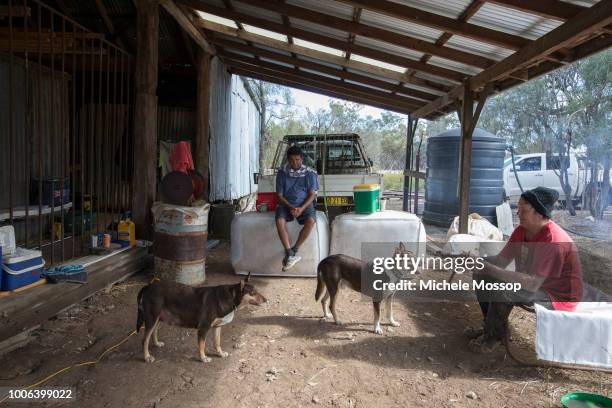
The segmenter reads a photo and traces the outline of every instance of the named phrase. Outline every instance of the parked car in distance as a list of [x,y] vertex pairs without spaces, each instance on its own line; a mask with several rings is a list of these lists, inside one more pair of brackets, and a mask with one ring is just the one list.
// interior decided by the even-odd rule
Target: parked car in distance
[[[548,155],[545,153],[532,153],[530,154],[515,155],[515,163],[516,173],[513,167],[511,158],[506,159],[504,163],[504,169],[503,180],[506,197],[513,203],[517,202],[521,194],[521,190],[519,186],[519,180],[523,190],[528,190],[540,186],[551,188],[559,192],[560,201],[564,202],[566,198],[558,175],[560,170],[560,159],[559,155]],[[580,202],[586,182],[586,172],[583,163],[577,159],[576,154],[570,154],[569,159],[569,163],[566,163],[569,183],[572,188],[572,201]]]

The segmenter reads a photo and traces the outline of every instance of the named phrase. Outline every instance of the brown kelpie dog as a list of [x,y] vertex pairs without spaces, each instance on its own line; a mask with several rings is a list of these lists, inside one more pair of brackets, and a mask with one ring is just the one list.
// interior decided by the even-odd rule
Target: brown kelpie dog
[[[317,285],[315,295],[315,301],[321,301],[324,315],[320,320],[328,321],[332,316],[336,324],[343,325],[338,318],[335,307],[339,290],[343,285],[372,298],[374,313],[374,333],[383,334],[380,325],[380,305],[383,301],[387,310],[387,316],[391,326],[399,327],[399,322],[394,320],[392,304],[395,291],[374,291],[370,283],[362,282],[362,278],[370,280],[374,277],[372,273],[364,272],[364,268],[372,266],[361,260],[342,254],[330,255],[318,264]],[[401,255],[405,254],[410,257],[415,255],[406,249],[402,242],[396,249],[394,255]],[[390,280],[388,275],[384,274],[379,277],[384,281]],[[398,276],[397,271],[390,271],[400,279],[404,276]],[[331,309],[331,316],[328,310]]]
[[141,289],[137,297],[138,307],[137,332],[144,322],[145,332],[143,343],[145,362],[153,362],[154,358],[149,352],[149,341],[153,335],[153,344],[158,347],[162,347],[165,343],[158,341],[157,334],[160,322],[187,328],[196,328],[198,332],[198,339],[199,357],[202,362],[210,362],[211,358],[205,355],[205,344],[208,331],[212,328],[214,332],[214,344],[216,354],[221,357],[227,357],[228,353],[221,350],[221,327],[233,320],[235,311],[244,307],[249,304],[260,305],[267,301],[252,285],[248,284],[249,276],[238,284],[204,287],[192,287],[174,282],[162,282],[157,280]]

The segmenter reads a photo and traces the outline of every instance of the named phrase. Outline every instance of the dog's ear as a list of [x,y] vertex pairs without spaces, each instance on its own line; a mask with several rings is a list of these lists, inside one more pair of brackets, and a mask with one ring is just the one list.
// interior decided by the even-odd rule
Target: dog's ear
[[405,247],[403,242],[400,242],[398,248],[400,252],[406,252],[406,247]]
[[251,273],[249,271],[245,280],[245,283],[248,283],[250,278]]

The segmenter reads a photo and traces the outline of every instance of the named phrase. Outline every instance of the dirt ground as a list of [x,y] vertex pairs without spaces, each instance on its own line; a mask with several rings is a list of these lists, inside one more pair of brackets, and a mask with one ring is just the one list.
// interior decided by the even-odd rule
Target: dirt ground
[[[64,405],[78,407],[374,407],[558,407],[560,396],[569,391],[588,391],[608,395],[612,394],[612,376],[599,372],[523,367],[514,362],[502,351],[492,355],[476,355],[467,350],[467,340],[462,334],[464,327],[480,323],[477,303],[400,303],[394,308],[401,327],[384,326],[384,335],[373,334],[371,305],[354,292],[342,291],[338,311],[346,326],[320,322],[321,308],[314,300],[315,279],[306,278],[255,278],[252,282],[269,299],[266,305],[240,311],[232,323],[223,329],[222,344],[229,357],[205,364],[197,360],[195,331],[162,325],[159,334],[166,347],[151,350],[157,361],[149,365],[143,361],[141,343],[142,333],[129,339],[95,365],[78,367],[56,376],[43,386],[52,387],[75,387],[78,400]],[[150,278],[145,272],[83,302],[44,324],[35,334],[31,344],[0,357],[0,386],[27,386],[71,364],[94,359],[104,350],[122,340],[134,329],[136,317],[136,293]],[[237,282],[229,263],[229,243],[223,242],[208,255],[207,272],[209,284]],[[514,311],[511,318],[515,341],[522,350],[533,357],[534,317],[522,311]],[[15,406],[58,406],[62,403],[21,403]]]

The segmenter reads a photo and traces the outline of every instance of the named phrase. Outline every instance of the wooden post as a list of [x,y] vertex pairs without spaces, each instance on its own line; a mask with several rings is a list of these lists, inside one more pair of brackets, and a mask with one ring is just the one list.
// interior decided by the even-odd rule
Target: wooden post
[[414,171],[415,177],[414,196],[413,198],[414,202],[414,207],[413,205],[414,210],[413,213],[418,216],[418,211],[419,189],[419,176],[418,176],[420,165],[420,145],[419,143],[419,148],[416,153],[415,166]]
[[461,110],[461,129],[460,152],[460,169],[459,192],[459,233],[464,234],[468,233],[468,215],[469,211],[470,187],[471,160],[472,150],[472,133],[473,129],[472,125],[473,115],[473,98],[467,82],[464,88]]
[[136,92],[135,99],[134,128],[135,147],[134,156],[133,203],[133,212],[137,235],[142,238],[148,239],[152,237],[152,224],[151,207],[156,197],[157,133],[157,104],[158,58],[159,18],[158,0],[136,0],[137,12],[137,47],[135,75]]
[[403,196],[402,211],[409,211],[409,203],[410,199],[409,195],[410,191],[410,185],[411,157],[412,151],[411,151],[413,136],[414,138],[413,127],[413,120],[410,114],[408,114],[407,132],[406,139],[406,153],[404,174],[403,187]]
[[195,167],[197,171],[204,177],[204,198],[208,201],[209,195],[209,120],[210,98],[210,77],[211,55],[200,49],[197,54],[197,96],[196,119]]

